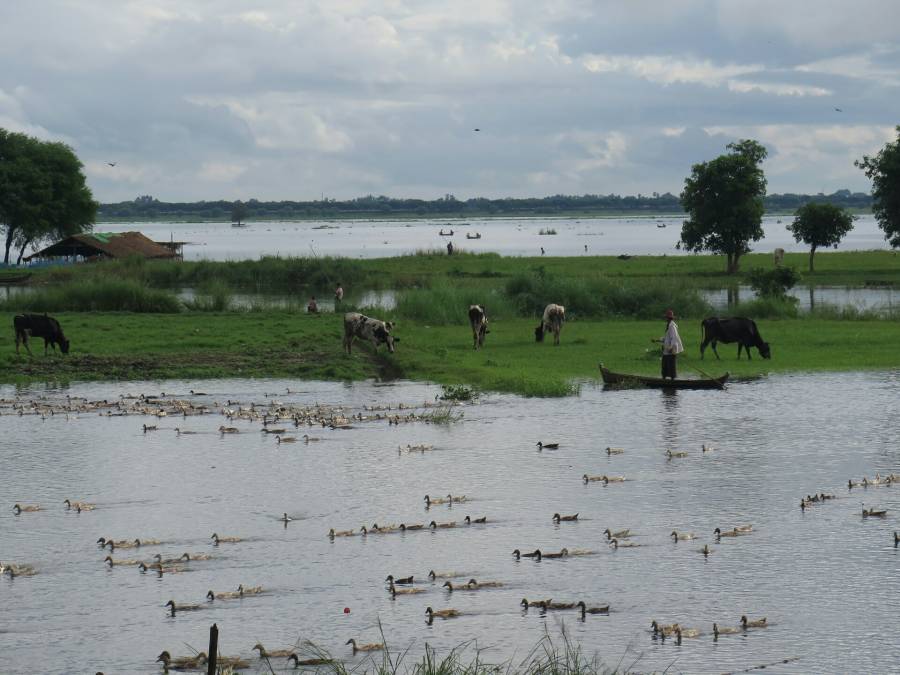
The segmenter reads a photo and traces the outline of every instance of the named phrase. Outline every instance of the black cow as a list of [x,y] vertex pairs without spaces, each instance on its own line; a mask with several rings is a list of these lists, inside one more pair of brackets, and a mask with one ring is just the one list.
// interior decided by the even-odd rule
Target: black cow
[[483,346],[485,337],[488,332],[488,321],[485,309],[483,305],[474,304],[469,307],[468,314],[473,335],[474,349],[476,349]]
[[763,358],[767,359],[771,358],[770,345],[762,339],[755,322],[751,319],[738,317],[732,318],[724,318],[710,317],[703,320],[702,327],[701,359],[703,359],[706,346],[711,343],[713,351],[718,360],[719,356],[716,348],[717,342],[728,343],[738,342],[738,359],[740,359],[742,349],[746,350],[748,359],[752,360],[750,346],[756,347]]
[[46,356],[48,345],[52,345],[55,352],[57,344],[64,355],[69,352],[69,340],[65,338],[61,326],[57,320],[44,314],[24,314],[14,316],[14,324],[16,349],[18,355],[20,344],[24,344],[28,353],[32,354],[28,345],[28,337],[44,338]]

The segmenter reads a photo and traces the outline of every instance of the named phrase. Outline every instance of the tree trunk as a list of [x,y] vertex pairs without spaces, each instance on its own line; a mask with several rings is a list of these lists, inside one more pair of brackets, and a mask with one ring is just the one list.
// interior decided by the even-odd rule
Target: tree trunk
[[727,274],[736,274],[739,270],[739,254],[735,253],[728,253],[727,256]]
[[20,265],[22,261],[26,247],[31,243],[31,239],[27,239],[22,245],[19,252],[16,265]]
[[812,273],[814,272],[814,255],[816,250],[816,246],[812,245],[810,250],[809,259],[809,272]]
[[7,233],[5,245],[5,251],[4,264],[9,264],[9,257],[10,249],[12,245],[15,232],[15,227],[11,225],[7,225]]

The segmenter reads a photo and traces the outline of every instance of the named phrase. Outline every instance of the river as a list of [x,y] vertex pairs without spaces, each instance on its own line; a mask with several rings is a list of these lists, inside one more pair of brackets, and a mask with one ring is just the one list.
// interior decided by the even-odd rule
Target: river
[[[548,400],[489,394],[451,425],[363,421],[351,429],[289,428],[287,433],[320,437],[323,441],[280,445],[255,422],[226,420],[219,414],[184,417],[16,414],[12,401],[72,402],[66,396],[115,401],[122,395],[167,392],[167,399],[250,406],[342,405],[347,414],[364,413],[366,404],[420,405],[440,393],[434,385],[241,380],[104,383],[0,388],[0,505],[0,561],[35,565],[36,576],[0,577],[0,673],[154,673],[159,651],[187,654],[185,643],[204,650],[210,624],[219,624],[221,652],[247,656],[257,640],[273,650],[308,638],[355,666],[346,640],[379,641],[379,620],[392,651],[410,650],[407,663],[419,658],[427,642],[443,653],[470,640],[487,662],[522,661],[546,631],[558,638],[560,626],[589,654],[642,671],[722,672],[798,657],[775,672],[887,672],[900,662],[900,644],[896,639],[896,599],[900,590],[900,551],[892,544],[900,510],[900,487],[847,490],[847,479],[900,471],[900,432],[894,412],[900,392],[900,371],[772,376],[712,392],[606,391],[587,382],[578,397]],[[129,567],[106,568],[96,539],[161,538],[165,546],[115,551],[116,559],[209,552],[216,558],[188,564],[189,572],[158,576]],[[461,523],[451,529],[328,539],[326,532],[376,523],[426,523],[433,519]],[[450,594],[425,578],[431,568],[504,583],[500,588]],[[611,605],[611,613],[580,620],[576,611],[521,611],[522,597]],[[651,639],[650,620],[699,628],[705,634],[680,645]],[[769,627],[712,640],[712,623],[735,627],[741,615],[768,618]],[[384,583],[386,575],[413,576],[425,593],[391,600]],[[590,549],[596,554],[515,562],[512,550]],[[234,590],[239,584],[264,586],[266,594],[205,604],[205,592]],[[631,527],[637,548],[609,550],[602,531]],[[424,509],[423,495],[467,494],[468,503]],[[752,534],[715,543],[713,529],[753,523]],[[424,609],[428,606],[462,611],[460,618],[425,625]],[[801,512],[800,496],[823,490],[839,498]],[[162,606],[170,599],[205,607],[171,617]],[[584,473],[624,475],[626,483],[583,483]],[[65,498],[97,502],[95,511],[66,512]],[[862,503],[888,508],[888,518],[861,518]],[[211,546],[212,532],[244,538],[240,543]],[[433,444],[432,452],[398,454],[398,445]],[[43,511],[13,515],[15,502],[43,505]],[[696,541],[672,542],[672,529],[698,533]],[[553,525],[552,513],[579,514],[578,521]],[[485,525],[462,526],[465,515],[488,517]],[[559,442],[559,450],[536,450],[537,440]],[[689,452],[686,458],[666,460],[665,449]],[[237,435],[216,432],[222,424],[239,427]],[[624,447],[624,454],[607,456],[606,446]],[[285,527],[278,519],[284,511],[295,519]],[[713,550],[707,559],[698,550],[706,543]],[[177,436],[175,427],[200,433]],[[201,385],[208,395],[189,395]],[[704,455],[702,443],[718,448]]]

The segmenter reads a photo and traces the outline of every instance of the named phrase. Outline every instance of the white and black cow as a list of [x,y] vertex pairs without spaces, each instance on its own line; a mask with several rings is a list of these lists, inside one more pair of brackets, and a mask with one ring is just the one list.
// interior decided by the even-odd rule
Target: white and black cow
[[24,345],[29,354],[31,353],[28,343],[28,336],[44,339],[46,356],[48,345],[53,347],[55,352],[57,344],[64,355],[69,352],[69,340],[64,336],[61,326],[57,320],[44,314],[23,314],[14,316],[14,323],[16,350],[18,355],[20,344]]
[[748,359],[752,359],[750,351],[751,346],[757,347],[761,356],[768,360],[771,356],[770,344],[763,341],[755,323],[752,319],[738,317],[732,318],[724,318],[710,317],[703,320],[702,327],[701,359],[703,359],[706,346],[711,343],[712,348],[718,360],[719,356],[716,348],[717,342],[728,343],[738,342],[738,359],[740,359],[742,348],[746,350]]
[[394,342],[400,340],[391,336],[391,331],[394,327],[394,323],[371,318],[357,312],[352,312],[344,314],[344,331],[343,348],[350,354],[353,341],[357,337],[371,342],[376,351],[379,344],[386,344],[389,352],[394,353]]
[[478,349],[479,347],[483,347],[485,336],[488,332],[488,321],[485,309],[483,305],[474,304],[469,306],[468,315],[473,335],[474,349]]
[[545,307],[541,322],[535,330],[536,342],[543,342],[545,332],[552,332],[554,336],[554,345],[559,345],[560,341],[560,332],[565,321],[565,310],[564,306],[555,304],[550,304]]

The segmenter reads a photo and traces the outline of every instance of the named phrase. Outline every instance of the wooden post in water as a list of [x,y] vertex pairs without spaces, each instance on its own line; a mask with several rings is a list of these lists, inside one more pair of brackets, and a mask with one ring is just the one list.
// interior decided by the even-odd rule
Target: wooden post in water
[[210,634],[208,652],[208,667],[207,671],[208,675],[216,675],[217,657],[218,629],[216,624],[213,624],[210,629]]

